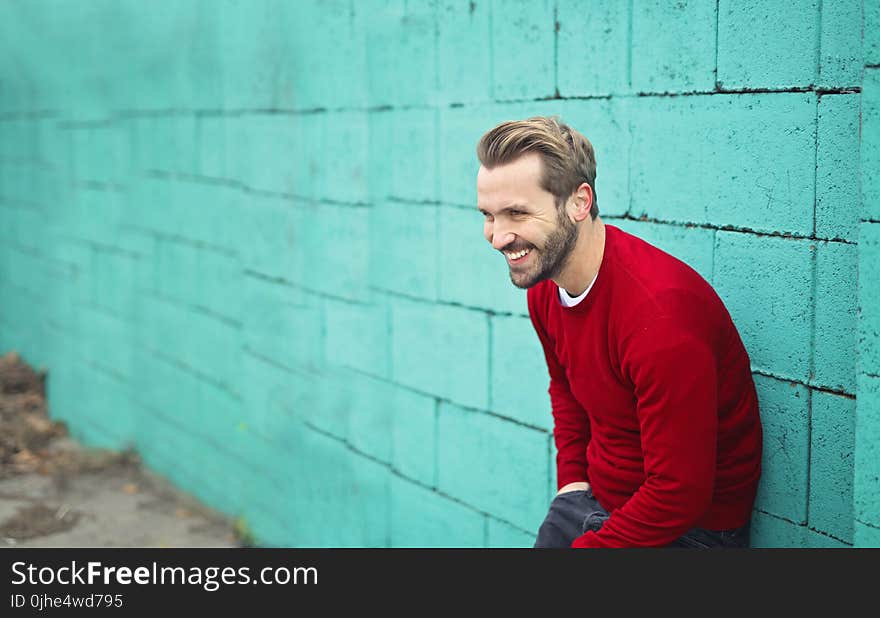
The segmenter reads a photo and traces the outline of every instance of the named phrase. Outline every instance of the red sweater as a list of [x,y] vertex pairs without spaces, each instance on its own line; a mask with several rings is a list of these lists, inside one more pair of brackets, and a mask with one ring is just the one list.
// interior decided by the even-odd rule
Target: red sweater
[[557,285],[548,279],[527,290],[529,313],[542,344],[551,378],[550,389],[557,456],[557,487],[576,481],[589,481],[595,497],[611,516],[598,532],[589,531],[574,541],[574,547],[666,546],[691,528],[725,529],[739,527],[749,521],[761,470],[762,435],[757,398],[746,351],[726,308],[709,284],[689,266],[651,245],[611,225],[606,225],[605,249],[598,276],[589,294],[577,305],[568,309],[560,303]]

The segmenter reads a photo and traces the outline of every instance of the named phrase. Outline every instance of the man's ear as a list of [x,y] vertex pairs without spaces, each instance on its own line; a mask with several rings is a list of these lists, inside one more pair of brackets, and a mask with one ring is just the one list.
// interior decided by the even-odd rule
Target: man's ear
[[589,217],[593,202],[593,191],[589,184],[583,183],[575,189],[573,204],[574,208],[572,214],[576,222],[582,221]]

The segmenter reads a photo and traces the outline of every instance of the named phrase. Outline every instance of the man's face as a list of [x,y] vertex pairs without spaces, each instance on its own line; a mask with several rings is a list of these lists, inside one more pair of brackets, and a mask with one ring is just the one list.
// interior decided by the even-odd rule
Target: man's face
[[484,233],[486,240],[505,255],[513,284],[521,288],[529,288],[543,280],[557,277],[563,269],[577,239],[578,229],[565,213],[557,209],[554,196],[541,187],[542,162],[538,154],[527,154],[511,163],[490,169],[481,166],[477,176],[478,208],[485,218]]

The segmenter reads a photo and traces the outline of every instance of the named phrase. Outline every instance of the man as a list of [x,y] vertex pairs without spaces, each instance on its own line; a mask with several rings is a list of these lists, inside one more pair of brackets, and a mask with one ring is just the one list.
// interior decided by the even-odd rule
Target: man
[[484,216],[484,237],[505,256],[513,284],[527,291],[529,314],[544,351],[549,373],[559,491],[539,531],[534,547],[747,547],[750,518],[761,469],[762,431],[749,357],[725,307],[710,285],[685,263],[601,220],[596,203],[594,151],[588,139],[555,118],[539,117],[503,123],[484,134],[476,148],[481,165],[477,178],[478,208]]

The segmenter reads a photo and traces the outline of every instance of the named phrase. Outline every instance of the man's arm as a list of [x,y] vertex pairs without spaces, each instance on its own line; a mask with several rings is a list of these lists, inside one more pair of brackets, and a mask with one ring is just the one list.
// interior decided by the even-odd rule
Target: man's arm
[[587,532],[572,543],[572,547],[623,547],[668,545],[695,525],[711,504],[715,477],[717,434],[717,370],[714,356],[707,344],[661,319],[648,328],[642,329],[632,352],[624,363],[623,370],[634,384],[646,479],[636,493],[621,507],[613,511],[600,530]]
[[558,493],[579,489],[588,489],[586,449],[591,437],[589,419],[585,411],[572,395],[565,372],[557,360],[552,343],[541,324],[533,305],[533,294],[528,294],[529,315],[543,348],[550,378],[549,391],[554,422],[553,434],[557,450],[556,464]]

